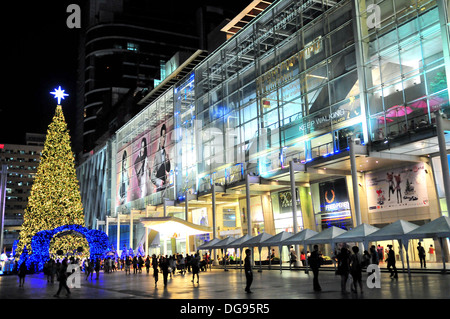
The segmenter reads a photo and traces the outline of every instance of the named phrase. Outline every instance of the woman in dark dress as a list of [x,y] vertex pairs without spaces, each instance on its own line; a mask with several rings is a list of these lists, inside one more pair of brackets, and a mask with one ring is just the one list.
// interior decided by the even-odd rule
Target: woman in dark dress
[[349,252],[347,248],[343,247],[340,252],[336,257],[338,262],[338,265],[337,274],[341,276],[341,291],[346,294],[346,284],[349,277],[350,267],[350,256]]
[[20,266],[18,270],[19,283],[19,287],[23,287],[24,283],[25,283],[25,279],[27,270],[26,261],[23,261]]

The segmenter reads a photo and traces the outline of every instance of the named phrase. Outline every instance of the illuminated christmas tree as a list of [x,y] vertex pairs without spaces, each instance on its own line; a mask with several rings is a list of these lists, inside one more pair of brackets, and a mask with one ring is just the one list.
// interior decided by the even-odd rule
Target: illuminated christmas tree
[[[32,254],[31,239],[36,233],[43,230],[51,230],[64,225],[79,225],[84,227],[85,223],[80,191],[75,169],[74,158],[71,147],[70,137],[64,117],[61,105],[58,104],[52,122],[48,128],[46,139],[37,171],[25,211],[23,224],[20,232],[16,255],[21,254],[25,245],[29,254]],[[66,236],[52,240],[51,252],[62,251],[66,253],[73,251],[80,247],[86,248],[87,244],[83,237],[74,235],[66,235]]]

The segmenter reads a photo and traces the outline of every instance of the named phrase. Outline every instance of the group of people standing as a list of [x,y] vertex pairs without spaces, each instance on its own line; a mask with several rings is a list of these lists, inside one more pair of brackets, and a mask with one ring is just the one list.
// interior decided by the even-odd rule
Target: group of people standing
[[[151,261],[148,255],[145,261],[145,264],[147,268],[147,273],[149,273],[150,264],[153,270],[153,275],[156,288],[159,277],[158,273],[162,273],[163,277],[164,287],[168,286],[167,285],[168,276],[175,276],[177,268],[180,274],[185,276],[186,272],[192,272],[192,278],[191,282],[194,282],[195,278],[198,285],[199,281],[199,274],[203,264],[198,253],[192,255],[186,254],[186,258],[182,254],[178,254],[171,256],[159,256],[157,257],[154,253],[151,258]],[[206,255],[203,261],[207,263],[209,257]],[[206,267],[203,269],[206,270]]]
[[[347,284],[350,277],[351,276],[352,281],[350,290],[356,294],[359,286],[361,293],[363,293],[362,272],[368,265],[373,264],[378,265],[383,259],[383,255],[380,259],[379,253],[373,244],[370,248],[370,252],[366,250],[361,254],[358,246],[352,246],[351,251],[346,247],[342,247],[339,252],[335,254],[334,258],[337,263],[336,275],[341,276],[341,290],[343,293],[347,293]],[[313,287],[314,291],[319,292],[322,290],[318,279],[319,269],[323,262],[322,258],[317,245],[314,245],[314,249],[308,258],[308,263],[313,273]],[[395,279],[399,278],[396,266],[396,257],[392,245],[388,245],[387,264],[387,268],[390,273],[390,278]]]

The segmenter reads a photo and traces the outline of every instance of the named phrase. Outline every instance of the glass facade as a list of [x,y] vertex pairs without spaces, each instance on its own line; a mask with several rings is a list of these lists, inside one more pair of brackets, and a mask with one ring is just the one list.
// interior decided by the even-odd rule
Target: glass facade
[[[114,197],[115,213],[139,216],[161,216],[161,206],[167,214],[198,224],[215,226],[213,237],[252,235],[265,231],[273,235],[282,231],[297,231],[307,227],[319,231],[331,226],[352,229],[359,219],[363,222],[380,226],[402,217],[421,225],[448,210],[441,203],[443,194],[436,195],[436,187],[441,187],[443,180],[427,172],[442,174],[436,161],[429,160],[438,154],[435,124],[436,110],[448,115],[449,105],[447,75],[450,69],[445,30],[440,12],[443,1],[411,0],[355,1],[305,1],[283,0],[274,3],[195,67],[193,71],[167,91],[117,132],[115,141],[116,159],[112,174],[116,177]],[[165,124],[164,159],[170,159],[170,169],[165,171],[163,187],[152,182],[152,173],[159,170],[153,158],[161,149],[162,125]],[[164,244],[166,251],[186,244],[186,251],[193,251],[210,235],[191,238],[178,238],[170,245]],[[144,157],[149,161],[147,175],[140,175],[136,160],[142,157],[142,137],[147,136],[149,149]],[[390,195],[393,181],[403,190],[401,205]],[[123,200],[122,180],[129,181],[127,197]],[[296,194],[296,211],[292,203],[293,190]],[[356,143],[356,154],[351,149],[350,140]],[[148,185],[144,194],[141,189],[146,181]],[[294,163],[301,165],[294,173]],[[165,199],[172,201],[170,210]],[[298,220],[294,224],[294,211]]]
[[419,131],[425,131],[435,122],[434,111],[441,109],[448,114],[448,94],[442,38],[438,8],[435,1],[382,1],[378,4],[381,9],[382,22],[379,28],[367,29],[367,23],[363,23],[367,18],[367,11],[362,14],[361,25],[365,26],[362,31],[364,65],[371,133],[374,140],[395,139],[402,137],[409,137],[412,141],[411,133]]

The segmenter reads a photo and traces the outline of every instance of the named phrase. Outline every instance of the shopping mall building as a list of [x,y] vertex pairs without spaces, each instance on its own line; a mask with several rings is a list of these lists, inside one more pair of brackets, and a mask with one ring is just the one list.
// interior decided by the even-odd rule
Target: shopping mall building
[[[143,247],[150,254],[192,253],[207,240],[265,232],[274,235],[282,231],[297,232],[307,227],[318,232],[332,226],[350,229],[362,223],[382,227],[400,219],[421,225],[447,214],[450,192],[447,150],[450,146],[446,114],[450,114],[448,81],[450,74],[448,1],[443,0],[304,0],[281,0],[275,2],[247,24],[238,17],[223,29],[231,34],[228,40],[194,67],[186,76],[155,96],[156,89],[140,102],[145,104],[143,110],[119,130],[108,142],[77,169],[88,226],[105,229],[116,249]],[[417,260],[416,242],[409,246],[412,260]],[[423,239],[424,247],[439,246],[431,239]],[[331,248],[326,246],[321,248],[329,256]],[[394,240],[380,243],[385,247]]]

